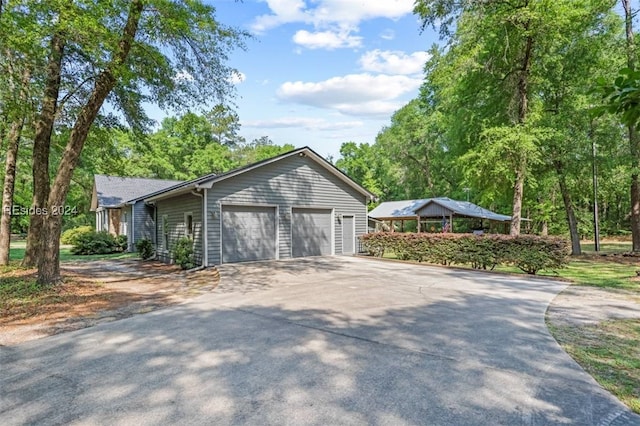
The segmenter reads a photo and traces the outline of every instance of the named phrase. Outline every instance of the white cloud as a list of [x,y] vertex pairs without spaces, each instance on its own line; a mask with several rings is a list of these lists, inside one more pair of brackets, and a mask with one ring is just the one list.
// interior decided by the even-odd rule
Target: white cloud
[[277,93],[278,97],[282,100],[322,108],[335,110],[344,114],[360,116],[369,115],[389,115],[404,104],[397,99],[401,96],[418,89],[422,83],[422,79],[401,75],[392,75],[352,74],[340,77],[336,77],[320,82],[287,82],[281,85]]
[[384,0],[364,2],[360,0],[265,0],[271,12],[270,14],[258,16],[250,27],[254,31],[260,33],[287,23],[304,23],[322,29],[334,26],[355,26],[365,20],[379,18],[398,19],[407,14],[412,13],[414,0]]
[[234,72],[230,78],[230,82],[233,84],[239,84],[245,81],[246,80],[246,76],[244,73],[240,72]]
[[338,48],[353,48],[361,46],[362,42],[362,37],[352,36],[349,31],[327,31],[311,32],[304,30],[299,30],[293,37],[293,41],[297,44],[310,49],[325,49],[332,50]]
[[[299,30],[293,38],[293,42],[310,49],[330,49],[359,47],[362,42],[362,37],[352,35],[358,32],[358,26],[362,21],[379,18],[393,19],[393,21],[413,12],[413,0],[389,0],[365,2],[361,0],[265,0],[272,13],[258,16],[251,25],[251,29],[259,34],[281,25],[295,23],[311,25],[315,31]],[[387,31],[381,36],[389,41],[396,35]]]
[[395,31],[391,29],[385,29],[380,35],[381,38],[385,40],[393,40],[395,37]]
[[399,74],[408,75],[421,73],[427,60],[430,58],[430,54],[423,51],[417,51],[410,54],[400,51],[384,51],[376,49],[372,51],[367,52],[360,57],[359,62],[364,71],[392,74]]
[[251,26],[252,30],[258,33],[264,32],[270,29],[286,23],[299,22],[308,22],[308,17],[304,11],[305,5],[305,0],[267,0],[267,3],[272,13],[267,15],[262,15],[257,17]]
[[334,130],[351,129],[364,126],[361,121],[344,121],[340,122],[328,121],[324,119],[301,117],[283,117],[278,119],[268,120],[258,120],[242,122],[243,127],[264,128],[303,128],[307,130],[323,130],[321,131]]
[[[362,38],[352,34],[358,32],[358,26],[362,21],[380,18],[396,20],[413,12],[413,0],[385,0],[365,2],[361,0],[265,0],[272,13],[258,16],[251,25],[251,29],[259,34],[281,25],[294,23],[310,25],[315,31],[301,30],[296,33],[293,39],[295,43],[310,49],[321,49],[352,48],[361,46]],[[394,34],[387,31],[381,37],[388,39],[394,38]]]

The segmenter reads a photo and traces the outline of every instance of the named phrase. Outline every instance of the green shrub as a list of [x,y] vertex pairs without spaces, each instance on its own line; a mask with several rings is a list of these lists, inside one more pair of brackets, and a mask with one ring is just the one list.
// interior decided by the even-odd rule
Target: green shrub
[[119,235],[115,237],[115,242],[118,249],[118,251],[122,252],[127,251],[128,247],[128,240],[126,235]]
[[146,238],[139,240],[136,244],[136,248],[140,257],[145,260],[149,259],[153,257],[155,252],[153,245],[150,239]]
[[393,251],[399,259],[447,265],[454,264],[466,264],[478,269],[491,269],[500,264],[514,265],[529,274],[535,274],[541,270],[554,270],[564,267],[568,261],[568,241],[559,238],[524,235],[513,237],[502,235],[482,235],[466,234],[402,233],[381,232],[362,235],[360,238],[368,253],[381,257],[385,251]]
[[507,263],[511,263],[523,271],[529,274],[535,274],[541,270],[554,270],[564,267],[568,261],[568,244],[565,240],[558,238],[546,237],[542,237],[531,235],[523,235],[510,239],[508,247],[506,247],[504,256]]
[[181,237],[177,242],[173,252],[174,259],[176,263],[183,269],[191,269],[195,267],[193,244],[193,242],[190,238],[186,237]]
[[67,230],[62,233],[61,238],[61,243],[64,244],[75,245],[77,237],[80,235],[94,232],[93,226],[79,226],[81,227],[72,228]]
[[122,251],[120,244],[117,242],[115,237],[105,231],[96,232],[94,231],[80,234],[76,237],[74,246],[70,250],[72,254],[77,255],[104,254],[116,253]]

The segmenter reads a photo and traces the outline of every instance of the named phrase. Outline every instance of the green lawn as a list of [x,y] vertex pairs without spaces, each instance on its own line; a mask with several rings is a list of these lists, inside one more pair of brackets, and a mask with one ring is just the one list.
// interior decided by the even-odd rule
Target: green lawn
[[[541,271],[538,275],[542,276],[557,277],[570,280],[575,285],[581,285],[632,290],[640,290],[640,282],[631,280],[637,275],[635,271],[640,270],[640,265],[625,264],[602,260],[576,259],[578,260],[571,260],[565,268],[555,271]],[[495,271],[499,272],[520,273],[524,273],[516,267],[508,266],[496,266]]]
[[[596,286],[603,288],[614,288],[640,291],[640,282],[631,280],[638,275],[635,271],[640,271],[640,264],[618,263],[605,257],[601,259],[596,260],[579,257],[570,261],[567,267],[554,271],[541,271],[538,275],[542,276],[557,277],[570,280],[573,284],[580,285]],[[514,266],[496,266],[494,271],[498,272],[524,274],[521,270]],[[384,258],[393,259],[397,259],[394,253],[385,251]],[[452,265],[457,267],[470,268],[468,265]],[[615,246],[614,250],[620,248]],[[623,252],[630,250],[620,250]]]
[[[135,257],[135,253],[118,253],[108,254],[86,255],[74,255],[70,253],[71,245],[60,245],[60,258],[61,262],[97,260],[110,259],[123,259]],[[21,260],[24,256],[26,244],[25,240],[11,242],[10,255],[10,260],[17,261]]]
[[[600,253],[619,253],[630,252],[632,249],[632,243],[629,241],[607,241],[609,240],[600,243]],[[582,250],[584,253],[595,254],[595,246],[594,242],[582,242],[581,245]]]
[[606,389],[611,392],[636,413],[640,414],[640,320],[636,319],[616,320],[602,322],[596,325],[582,326],[555,326],[548,324],[552,335],[573,358]]

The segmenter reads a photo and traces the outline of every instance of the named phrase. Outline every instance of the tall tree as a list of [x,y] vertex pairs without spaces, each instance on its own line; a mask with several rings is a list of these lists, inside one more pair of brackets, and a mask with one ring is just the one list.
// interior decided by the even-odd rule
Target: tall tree
[[33,198],[32,207],[33,213],[30,218],[30,223],[25,254],[22,264],[27,267],[36,266],[38,259],[42,252],[44,224],[45,217],[42,213],[46,208],[50,187],[49,156],[51,144],[51,139],[58,107],[58,99],[60,90],[63,58],[66,41],[64,34],[61,30],[57,30],[51,38],[49,56],[46,69],[45,86],[41,103],[41,107],[35,125],[34,141],[32,157],[33,170]]
[[[7,147],[6,152],[4,182],[2,196],[2,209],[0,221],[0,265],[8,265],[10,254],[12,208],[13,202],[17,169],[17,160],[23,129],[27,118],[29,114],[28,107],[28,99],[27,90],[31,74],[30,68],[27,68],[22,71],[22,78],[19,85],[19,92],[18,101],[23,107],[16,107],[9,116],[11,117],[9,129],[7,135]],[[9,76],[12,80],[15,76]]]
[[[629,123],[628,128],[628,137],[630,149],[630,157],[632,174],[631,175],[630,195],[631,203],[631,219],[632,245],[633,251],[640,252],[640,135],[635,125]],[[631,5],[631,0],[621,0],[625,16],[626,48],[628,68],[633,70],[636,65],[636,54],[635,38],[633,30],[633,13]]]
[[[493,138],[493,142],[509,150],[507,144],[515,139],[504,131],[506,126],[513,127],[515,135],[533,128],[528,121],[531,110],[530,99],[531,95],[530,80],[536,56],[536,45],[545,35],[546,25],[554,18],[548,10],[549,2],[531,2],[527,0],[508,2],[493,0],[482,2],[451,2],[444,0],[417,0],[414,11],[423,19],[424,25],[440,23],[443,35],[450,35],[449,28],[455,20],[457,26],[454,38],[459,47],[464,46],[466,63],[462,78],[469,77],[484,85],[465,88],[467,98],[475,97],[474,104],[485,105],[483,123],[485,137]],[[512,206],[511,235],[518,235],[520,231],[525,182],[530,164],[529,150],[524,150],[516,156],[511,156],[510,165],[512,172]],[[489,109],[497,110],[500,119],[485,108],[487,101],[495,105]],[[487,132],[486,126],[491,126],[491,120],[496,128],[495,132]],[[501,135],[508,137],[500,142],[494,138]],[[530,141],[537,140],[533,136]]]
[[273,157],[294,150],[296,147],[290,144],[278,145],[273,142],[268,136],[263,136],[248,143],[243,143],[237,146],[232,152],[232,156],[235,160],[237,166],[242,166],[250,164]]
[[[44,243],[37,253],[38,280],[42,285],[60,281],[59,258],[59,239],[63,212],[59,207],[64,205],[72,177],[91,127],[104,103],[119,111],[131,124],[140,125],[146,122],[141,106],[144,101],[156,102],[162,107],[181,108],[192,103],[203,103],[211,99],[224,100],[232,89],[231,76],[235,71],[225,64],[228,52],[241,45],[245,34],[216,22],[214,8],[199,1],[136,0],[117,0],[110,2],[85,3],[51,2],[47,22],[34,16],[32,8],[13,5],[20,18],[36,27],[48,23],[51,30],[49,40],[52,54],[48,60],[48,69],[53,70],[60,58],[63,79],[59,87],[65,88],[65,93],[61,99],[51,93],[51,99],[60,100],[54,119],[70,123],[71,129],[53,179],[34,183],[34,193],[44,192],[50,184],[44,211],[42,231],[38,239]],[[34,158],[34,172],[48,165],[43,157]],[[80,85],[74,84],[80,75]],[[45,121],[47,125],[50,117],[47,113]]]

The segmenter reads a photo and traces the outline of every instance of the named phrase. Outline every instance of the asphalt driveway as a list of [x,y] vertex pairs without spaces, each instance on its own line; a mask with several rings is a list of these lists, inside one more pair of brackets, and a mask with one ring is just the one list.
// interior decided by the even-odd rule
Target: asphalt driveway
[[219,289],[180,306],[12,347],[0,347],[0,424],[293,424],[381,424],[504,425],[573,424],[579,425],[640,424],[640,417],[634,415],[602,388],[563,352],[545,328],[544,315],[547,305],[566,284],[347,257],[336,257],[222,266]]

